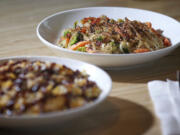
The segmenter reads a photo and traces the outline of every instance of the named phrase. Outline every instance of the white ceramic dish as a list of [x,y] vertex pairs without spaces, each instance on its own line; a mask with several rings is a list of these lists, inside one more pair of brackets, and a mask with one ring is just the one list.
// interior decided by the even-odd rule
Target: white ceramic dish
[[19,60],[23,59],[34,60],[48,61],[66,65],[68,67],[74,70],[78,69],[78,70],[82,71],[84,70],[90,75],[89,79],[95,81],[102,91],[102,92],[98,98],[93,102],[78,108],[66,110],[66,111],[53,112],[51,113],[41,114],[37,116],[16,116],[10,117],[0,116],[0,127],[35,127],[45,125],[52,125],[56,123],[60,123],[66,121],[66,120],[70,120],[74,117],[75,117],[79,116],[88,111],[89,111],[95,107],[100,103],[105,100],[108,95],[110,91],[112,86],[112,82],[111,79],[108,74],[99,68],[90,64],[83,62],[75,60],[65,58],[61,58],[44,56],[22,56],[20,57],[16,57],[2,58],[0,59],[0,63],[1,63],[10,59]]
[[[164,15],[150,11],[143,10],[130,8],[116,7],[90,7],[86,8],[74,9],[57,13],[50,16],[41,21],[37,28],[37,35],[42,42],[47,46],[53,50],[56,55],[66,57],[73,58],[89,62],[96,65],[104,67],[120,67],[136,65],[157,59],[166,55],[173,51],[179,44],[180,40],[180,23],[174,19]],[[106,15],[110,18],[114,18],[114,19],[127,17],[131,20],[138,20],[144,22],[152,22],[152,26],[156,29],[160,29],[164,31],[163,34],[171,39],[172,43],[172,46],[167,48],[158,50],[156,51],[138,54],[91,54],[64,49],[56,45],[57,41],[58,40],[63,29],[67,28],[72,27],[74,22],[83,18],[91,16],[97,17],[102,15]]]

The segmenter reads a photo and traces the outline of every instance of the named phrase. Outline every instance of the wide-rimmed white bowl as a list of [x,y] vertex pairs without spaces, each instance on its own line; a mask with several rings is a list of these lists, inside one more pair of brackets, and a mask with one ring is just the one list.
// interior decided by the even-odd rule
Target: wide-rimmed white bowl
[[73,119],[73,118],[81,115],[86,112],[91,110],[95,107],[100,103],[105,100],[111,90],[112,84],[111,78],[109,76],[106,72],[99,68],[93,65],[83,62],[75,60],[64,58],[53,57],[43,56],[20,56],[18,57],[14,57],[2,58],[0,59],[0,63],[4,62],[11,59],[15,60],[19,60],[26,59],[31,61],[36,60],[47,61],[54,62],[56,63],[65,65],[73,70],[86,71],[89,75],[89,79],[96,82],[96,84],[101,88],[102,92],[98,98],[93,102],[78,108],[66,110],[64,111],[59,111],[50,113],[46,113],[35,116],[29,115],[18,116],[6,117],[2,115],[0,117],[0,127],[33,127],[47,125],[52,125],[56,123],[60,123],[69,120]]
[[[73,58],[89,62],[96,65],[104,67],[117,67],[130,66],[139,64],[154,60],[164,56],[168,54],[172,51],[179,45],[180,39],[180,23],[174,19],[162,14],[144,10],[130,8],[116,7],[90,7],[86,8],[74,9],[57,13],[50,16],[46,18],[40,22],[37,28],[37,35],[42,42],[47,46],[53,50],[56,55],[66,57]],[[59,38],[62,31],[66,28],[72,27],[74,22],[80,20],[85,17],[90,17],[88,16],[97,17],[102,15],[105,15],[111,18],[115,19],[128,17],[131,20],[138,20],[144,22],[152,22],[152,26],[156,29],[160,29],[164,31],[163,34],[171,39],[172,43],[172,46],[167,48],[161,49],[156,51],[137,54],[92,54],[81,52],[73,51],[66,49],[60,47],[56,45],[57,41]]]

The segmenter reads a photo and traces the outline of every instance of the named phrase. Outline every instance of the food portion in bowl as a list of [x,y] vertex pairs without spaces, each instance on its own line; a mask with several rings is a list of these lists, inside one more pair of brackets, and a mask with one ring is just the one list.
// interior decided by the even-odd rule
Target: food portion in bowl
[[95,82],[89,80],[87,74],[78,70],[74,71],[64,65],[57,64],[53,62],[48,62],[36,60],[32,61],[28,60],[10,60],[0,64],[0,115],[5,115],[9,116],[18,115],[33,115],[50,112],[65,110],[82,106],[92,102],[97,99],[101,92],[100,88],[96,84]]
[[171,42],[170,39],[162,35],[163,31],[161,30],[155,30],[150,22],[142,23],[144,22],[136,21],[137,20],[132,21],[127,18],[115,20],[103,15],[104,16],[96,17],[92,17],[82,18],[81,23],[75,22],[73,28],[69,28],[64,30],[57,44],[61,47],[76,51],[92,53],[106,53],[111,54],[132,53],[140,53],[153,51],[157,50],[171,46]]

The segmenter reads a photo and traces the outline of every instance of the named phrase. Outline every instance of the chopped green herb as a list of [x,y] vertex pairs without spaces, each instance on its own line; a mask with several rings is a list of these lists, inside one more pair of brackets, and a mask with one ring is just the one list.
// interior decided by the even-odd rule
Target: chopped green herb
[[110,42],[111,47],[112,45],[112,52],[115,52],[117,49],[117,47],[114,41],[112,41],[113,42]]
[[102,41],[103,40],[102,36],[100,36],[96,39],[99,41]]
[[84,47],[80,47],[76,50],[83,52],[86,52],[86,48]]
[[113,46],[115,45],[115,42],[111,41],[113,42],[110,42],[110,45]]
[[78,42],[78,33],[77,33],[73,35],[72,36],[70,40],[70,43],[68,44],[72,45]]
[[82,34],[80,32],[76,32],[78,33],[73,34],[71,38],[70,37],[70,41],[69,45],[72,45],[78,42],[79,40],[80,42],[83,38]]
[[78,21],[75,21],[74,24],[74,28],[76,28],[78,23]]
[[99,34],[100,32],[101,34],[101,30],[96,30],[95,33]]
[[124,20],[122,19],[118,19],[119,24],[120,23],[124,22]]
[[69,30],[65,30],[67,31],[64,31],[64,37],[66,37],[68,33],[72,34],[71,33]]

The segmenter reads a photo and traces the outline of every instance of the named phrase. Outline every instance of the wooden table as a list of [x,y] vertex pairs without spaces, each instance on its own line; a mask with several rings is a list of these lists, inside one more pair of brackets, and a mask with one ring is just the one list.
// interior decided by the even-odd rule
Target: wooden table
[[[42,132],[34,132],[34,134],[44,134],[51,135],[49,134],[62,135],[70,134],[81,135],[133,135],[160,135],[161,133],[160,122],[154,113],[153,105],[148,93],[147,84],[148,81],[157,79],[164,80],[167,78],[174,79],[176,70],[180,69],[180,46],[178,49],[169,55],[157,61],[150,62],[144,66],[138,68],[125,70],[121,70],[107,71],[113,79],[113,86],[112,91],[106,102],[101,105],[98,109],[69,123],[65,123],[64,126],[60,126],[53,130]],[[162,13],[170,16],[180,21],[180,0],[175,0],[171,1],[167,0],[0,0],[0,57],[20,55],[54,55],[51,51],[42,44],[36,35],[36,25],[45,17],[56,12],[68,9],[91,6],[121,6],[138,8],[150,10]],[[0,135],[9,134],[23,134],[25,131],[18,131],[10,129],[4,129],[0,128]]]

